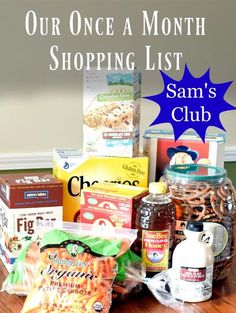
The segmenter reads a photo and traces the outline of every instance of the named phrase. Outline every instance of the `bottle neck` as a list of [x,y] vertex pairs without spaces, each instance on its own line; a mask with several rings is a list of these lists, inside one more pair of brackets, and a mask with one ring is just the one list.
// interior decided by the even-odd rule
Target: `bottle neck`
[[161,194],[151,193],[150,191],[149,196],[156,198],[161,198],[165,196],[166,195]]
[[171,202],[171,200],[169,196],[165,194],[161,194],[149,193],[149,195],[143,198],[143,201],[146,202],[156,202],[162,204],[166,204]]
[[190,231],[186,229],[185,231],[184,229],[184,233],[186,237],[186,238],[194,241],[198,241],[202,242],[202,236],[203,232],[198,232]]

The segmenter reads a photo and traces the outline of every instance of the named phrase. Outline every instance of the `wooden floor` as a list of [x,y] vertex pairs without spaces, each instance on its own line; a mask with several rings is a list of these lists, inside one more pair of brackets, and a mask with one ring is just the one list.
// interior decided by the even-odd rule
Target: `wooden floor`
[[[200,303],[196,304],[184,304],[184,308],[183,313],[230,313],[236,313],[236,258],[234,258],[234,263],[232,268],[231,273],[227,278],[222,281],[215,283],[214,288],[213,295],[212,299],[205,302]],[[111,313],[155,313],[159,312],[163,313],[170,312],[177,312],[161,305],[155,300],[151,294],[147,294],[145,295],[140,295],[130,299],[123,303],[114,304],[111,309]],[[24,302],[24,297],[11,296],[4,292],[0,293],[0,294],[0,313],[20,313],[22,307]],[[0,286],[7,273],[5,269],[0,261]]]

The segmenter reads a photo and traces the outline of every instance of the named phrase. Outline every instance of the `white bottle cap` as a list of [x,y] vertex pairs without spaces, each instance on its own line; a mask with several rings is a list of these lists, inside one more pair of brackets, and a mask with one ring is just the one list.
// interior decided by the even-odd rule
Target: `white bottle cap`
[[164,182],[151,182],[149,185],[149,192],[153,194],[165,194],[167,191],[167,184]]

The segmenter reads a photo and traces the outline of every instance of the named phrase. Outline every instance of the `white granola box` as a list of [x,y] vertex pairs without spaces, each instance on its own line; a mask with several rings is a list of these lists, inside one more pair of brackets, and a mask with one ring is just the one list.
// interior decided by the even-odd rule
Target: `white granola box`
[[141,86],[141,74],[136,71],[130,71],[126,70],[114,72],[102,69],[101,71],[95,70],[84,70],[84,84],[83,107],[84,122],[83,127],[83,133],[84,137],[83,144],[84,152],[96,156],[113,156],[132,157],[138,155],[139,145],[140,104]]

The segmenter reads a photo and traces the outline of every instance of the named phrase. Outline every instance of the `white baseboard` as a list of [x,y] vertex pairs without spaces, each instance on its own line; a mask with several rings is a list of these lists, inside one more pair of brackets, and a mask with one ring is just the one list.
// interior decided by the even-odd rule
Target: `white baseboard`
[[[6,170],[27,169],[41,169],[52,168],[53,163],[52,165],[53,154],[49,152],[41,152],[43,153],[39,153],[17,154],[0,154],[0,170]],[[235,147],[231,147],[226,149],[224,157],[225,162],[236,162],[236,145]]]
[[0,170],[6,170],[25,169],[37,169],[52,168],[52,165],[53,153],[43,152],[42,153],[38,153],[16,154],[0,154]]
[[229,147],[228,149],[228,146],[225,150],[224,157],[224,161],[227,162],[235,162],[236,160],[236,146],[232,146],[234,147]]

